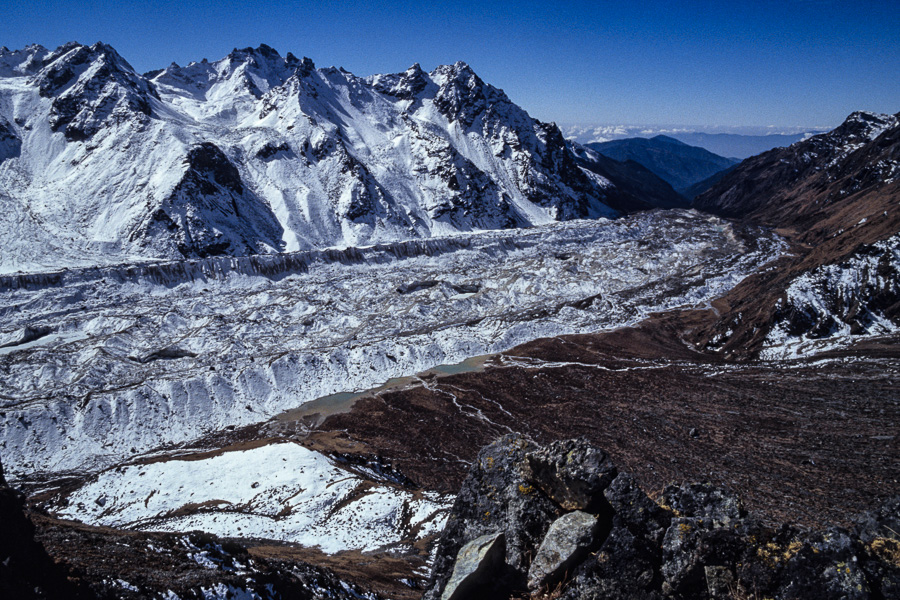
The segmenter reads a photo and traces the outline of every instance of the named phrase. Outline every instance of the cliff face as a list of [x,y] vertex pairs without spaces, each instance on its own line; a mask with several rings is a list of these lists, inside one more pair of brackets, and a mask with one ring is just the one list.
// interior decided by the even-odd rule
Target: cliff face
[[439,545],[426,600],[518,597],[527,590],[535,597],[582,599],[744,598],[750,595],[773,598],[900,598],[900,536],[896,532],[900,497],[890,501],[881,509],[860,517],[853,531],[835,528],[822,532],[805,531],[786,525],[778,529],[767,528],[745,511],[739,498],[728,490],[701,483],[666,487],[654,503],[627,473],[620,473],[602,451],[581,440],[560,441],[541,448],[518,434],[510,434],[483,448],[465,480]]

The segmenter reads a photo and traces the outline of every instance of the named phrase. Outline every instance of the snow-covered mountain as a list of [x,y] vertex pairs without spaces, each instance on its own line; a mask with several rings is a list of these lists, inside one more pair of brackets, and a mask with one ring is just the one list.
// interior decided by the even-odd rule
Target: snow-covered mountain
[[530,226],[558,220],[617,216],[623,207],[646,207],[606,177],[579,166],[557,126],[535,120],[461,62],[426,73],[417,64],[402,73],[361,78],[337,68],[316,69],[311,60],[281,55],[267,45],[235,51],[217,62],[200,61],[140,75],[109,45],[68,43],[52,51],[37,45],[16,51],[0,50],[0,202],[4,216],[0,221],[0,270],[9,271],[96,264],[136,259],[198,257],[221,254],[242,255],[424,237],[465,231]]
[[721,317],[712,340],[713,346],[736,352],[762,347],[764,357],[777,358],[807,354],[827,348],[845,347],[865,337],[896,333],[900,328],[900,305],[898,291],[900,220],[900,115],[859,112],[854,112],[835,130],[745,160],[693,201],[695,208],[776,228],[787,233],[795,241],[795,254],[770,272],[752,277],[728,299],[731,309]]

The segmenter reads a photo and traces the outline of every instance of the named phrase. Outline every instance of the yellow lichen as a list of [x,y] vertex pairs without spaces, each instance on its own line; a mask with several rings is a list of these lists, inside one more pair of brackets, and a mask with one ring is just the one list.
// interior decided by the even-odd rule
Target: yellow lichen
[[519,484],[518,488],[520,493],[524,495],[528,495],[534,492],[534,487],[529,484]]
[[803,543],[796,539],[792,540],[785,548],[771,541],[764,546],[757,548],[757,555],[765,560],[769,565],[773,566],[780,562],[787,562],[803,548]]
[[882,560],[900,568],[900,541],[892,538],[877,537],[869,546],[873,554],[874,554]]

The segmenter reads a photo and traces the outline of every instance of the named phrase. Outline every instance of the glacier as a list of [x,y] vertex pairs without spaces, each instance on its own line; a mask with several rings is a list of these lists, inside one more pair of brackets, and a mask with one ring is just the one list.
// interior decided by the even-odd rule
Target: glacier
[[0,352],[0,447],[6,471],[14,477],[99,470],[153,449],[176,446],[227,427],[260,422],[325,395],[374,388],[387,380],[506,349],[540,337],[596,331],[635,323],[653,312],[680,307],[705,306],[761,265],[785,251],[780,237],[762,230],[743,230],[726,221],[686,210],[641,213],[620,219],[572,221],[513,231],[503,230],[337,250],[324,250],[249,257],[227,257],[67,270],[0,277],[0,308],[5,336]]

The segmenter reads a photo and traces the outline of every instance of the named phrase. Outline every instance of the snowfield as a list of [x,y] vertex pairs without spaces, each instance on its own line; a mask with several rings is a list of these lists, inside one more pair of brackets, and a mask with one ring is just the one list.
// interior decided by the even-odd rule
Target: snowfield
[[827,350],[845,348],[867,337],[887,335],[900,332],[900,327],[883,313],[900,295],[900,235],[895,235],[863,249],[839,264],[825,265],[803,274],[792,281],[776,308],[775,324],[767,336],[760,358],[768,360],[781,360],[805,357]]
[[613,221],[572,221],[517,231],[502,231],[340,250],[85,269],[0,278],[0,418],[0,450],[7,473],[13,477],[98,470],[159,447],[184,443],[227,427],[256,423],[330,393],[370,389],[390,379],[506,349],[536,338],[614,328],[639,321],[651,312],[683,306],[703,306],[783,250],[781,241],[757,230],[742,238],[726,222],[691,211],[644,213]]
[[204,458],[178,459],[124,466],[104,472],[68,497],[68,506],[58,512],[62,517],[110,527],[173,532],[200,530],[222,537],[264,538],[317,547],[328,553],[350,550],[370,551],[437,533],[442,530],[452,500],[428,492],[415,494],[399,488],[380,486],[336,466],[325,456],[292,443],[279,443],[246,450],[230,451]]

